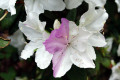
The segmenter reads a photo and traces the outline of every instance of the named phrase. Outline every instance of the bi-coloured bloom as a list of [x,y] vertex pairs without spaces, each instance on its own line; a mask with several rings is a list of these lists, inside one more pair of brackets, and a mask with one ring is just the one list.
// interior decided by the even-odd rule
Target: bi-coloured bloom
[[11,12],[11,16],[12,15],[16,14],[16,10],[15,7],[16,0],[0,0],[0,8],[5,9],[3,10],[8,10],[8,12]]
[[118,7],[118,12],[120,12],[120,0],[115,0],[116,3]]
[[112,68],[112,73],[109,79],[110,80],[120,80],[120,62],[118,63],[114,66]]
[[36,62],[38,67],[42,69],[44,69],[48,67],[52,58],[52,54],[51,54],[47,51],[46,51],[44,46],[43,43],[49,35],[47,35],[49,34],[45,32],[44,28],[46,23],[44,22],[40,22],[38,16],[37,17],[34,13],[34,16],[32,12],[31,15],[30,13],[27,17],[27,20],[24,22],[20,22],[19,25],[20,30],[25,34],[28,40],[30,40],[30,41],[25,47],[21,54],[21,58],[26,59],[33,55],[35,52],[35,62]]
[[65,4],[64,4],[63,0],[24,0],[25,4],[25,6],[27,14],[32,12],[33,13],[37,13],[39,16],[39,14],[44,12],[44,10],[55,11],[61,11],[65,8]]
[[52,31],[50,36],[44,43],[45,46],[47,51],[51,54],[53,54],[52,62],[53,64],[54,77],[60,77],[64,75],[69,69],[70,71],[70,69],[72,65],[73,64],[81,68],[95,68],[95,65],[93,61],[94,59],[95,61],[96,57],[94,49],[88,42],[89,39],[92,34],[90,32],[86,31],[81,28],[78,27],[75,23],[64,18],[61,19],[62,22],[59,29],[56,29]]

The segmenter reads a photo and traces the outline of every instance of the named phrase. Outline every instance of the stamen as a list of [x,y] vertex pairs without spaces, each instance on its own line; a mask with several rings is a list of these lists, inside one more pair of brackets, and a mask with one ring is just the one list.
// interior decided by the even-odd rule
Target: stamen
[[1,21],[7,16],[8,12],[9,11],[5,11],[4,15],[0,18],[0,22]]

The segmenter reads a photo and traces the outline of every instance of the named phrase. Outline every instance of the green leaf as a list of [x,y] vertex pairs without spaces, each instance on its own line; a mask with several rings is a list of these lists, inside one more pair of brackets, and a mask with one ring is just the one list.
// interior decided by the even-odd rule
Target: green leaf
[[111,62],[109,58],[103,58],[103,61],[101,62],[104,67],[109,68],[110,68],[110,66]]
[[87,74],[85,69],[79,68],[75,66],[73,67],[72,68],[67,74],[67,75],[69,79],[70,80],[87,80]]
[[2,72],[4,73],[0,73],[0,77],[4,79],[2,80],[14,80],[15,76],[16,78],[16,73],[14,69],[10,68],[7,73]]
[[66,18],[71,21],[75,21],[76,17],[77,11],[76,9],[72,9],[71,12],[70,10]]
[[3,48],[9,45],[10,41],[11,40],[5,39],[4,39],[0,37],[0,48]]

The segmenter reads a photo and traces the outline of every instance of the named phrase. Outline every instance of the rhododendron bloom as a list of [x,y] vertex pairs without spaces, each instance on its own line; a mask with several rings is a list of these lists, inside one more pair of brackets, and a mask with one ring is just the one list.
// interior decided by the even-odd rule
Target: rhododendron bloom
[[81,28],[78,27],[75,23],[64,18],[61,19],[62,23],[59,29],[56,29],[52,31],[50,36],[44,43],[45,46],[47,51],[52,54],[53,54],[53,58],[52,61],[53,63],[54,77],[59,77],[63,76],[71,67],[73,63],[74,64],[79,67],[82,68],[95,68],[95,66],[93,60],[97,59],[96,58],[95,51],[94,53],[94,49],[90,44],[89,46],[88,40],[89,38],[92,34],[87,31],[85,31]]
[[112,73],[109,79],[110,80],[119,80],[120,78],[120,62],[118,63],[114,66],[112,68]]
[[33,16],[33,14],[29,14],[27,17],[27,20],[24,22],[20,22],[19,25],[20,30],[25,34],[28,40],[30,40],[30,41],[25,47],[21,54],[21,58],[26,59],[33,55],[36,49],[35,58],[35,62],[36,62],[38,67],[42,69],[44,69],[48,67],[52,58],[52,54],[49,54],[49,52],[45,50],[45,48],[43,44],[43,42],[44,42],[46,38],[48,38],[49,35],[45,32],[44,28],[45,26],[45,22],[40,22],[38,16],[34,14]]
[[16,1],[16,0],[0,0],[0,8],[1,8],[5,10],[6,8],[10,13],[11,11],[11,15],[17,14],[16,13],[15,5]]

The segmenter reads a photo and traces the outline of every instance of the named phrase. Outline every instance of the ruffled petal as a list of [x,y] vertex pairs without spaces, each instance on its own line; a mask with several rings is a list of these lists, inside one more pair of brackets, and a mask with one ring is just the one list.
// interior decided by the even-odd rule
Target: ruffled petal
[[101,8],[97,10],[95,10],[95,6],[94,5],[93,6],[91,2],[89,10],[81,16],[80,23],[80,27],[84,27],[86,30],[90,31],[94,31],[95,32],[100,31],[103,27],[108,17],[108,15],[105,10],[106,9]]
[[45,50],[45,46],[44,45],[40,45],[42,46],[38,49],[37,50],[35,57],[35,61],[37,64],[37,65],[40,69],[44,69],[48,67],[51,61],[53,55],[49,53],[49,52]]
[[42,34],[39,32],[29,27],[26,26],[30,26],[21,22],[19,22],[19,29],[26,35],[28,40],[35,41],[43,39],[42,38]]
[[25,47],[21,54],[21,58],[25,59],[30,58],[30,55],[31,57],[34,53],[34,50],[40,47],[40,46],[42,42],[41,41],[39,42],[32,42],[32,41],[28,43]]
[[65,52],[61,54],[62,53],[55,53],[53,57],[53,62],[52,60],[53,64],[53,68],[54,74],[53,72],[54,77],[61,77],[65,75],[68,70],[70,70],[70,69],[72,65],[72,63],[70,59],[70,50],[68,49],[67,48]]
[[63,1],[64,0],[39,0],[41,4],[42,4],[44,9],[46,10],[53,11],[61,11],[65,9],[65,5]]
[[95,33],[89,38],[89,42],[92,46],[99,47],[103,47],[107,44],[105,40],[105,37],[100,33]]
[[65,0],[66,8],[69,9],[77,8],[78,6],[82,4],[83,0]]
[[71,60],[73,63],[74,64],[79,67],[82,68],[95,68],[95,65],[93,61],[89,55],[85,52],[80,52],[76,49],[71,47],[70,49],[71,55],[70,56]]

